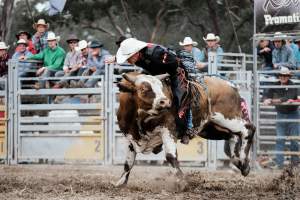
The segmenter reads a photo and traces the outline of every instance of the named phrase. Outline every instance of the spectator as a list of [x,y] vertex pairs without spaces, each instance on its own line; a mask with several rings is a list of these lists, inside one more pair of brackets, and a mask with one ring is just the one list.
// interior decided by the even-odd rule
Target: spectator
[[272,56],[272,52],[274,48],[273,44],[268,40],[261,40],[257,48],[257,54],[264,59],[264,63],[262,67],[262,70],[271,70],[273,69]]
[[205,61],[207,62],[202,62],[199,64],[197,66],[198,69],[203,72],[208,72],[208,54],[211,52],[215,52],[217,55],[217,63],[220,63],[223,57],[219,55],[223,53],[223,49],[221,47],[218,43],[220,41],[220,37],[214,36],[216,35],[212,33],[208,33],[206,37],[207,38],[202,38],[204,39],[206,43],[206,47],[203,49]]
[[[30,56],[26,59],[41,60],[42,60],[44,66],[37,70],[36,74],[38,75],[36,76],[46,77],[50,77],[55,75],[58,71],[62,70],[64,62],[65,56],[65,52],[62,48],[57,45],[57,41],[58,39],[53,32],[49,32],[48,35],[47,39],[48,43],[48,47],[41,52],[35,55]],[[45,87],[46,81],[43,80],[36,84],[35,87],[36,89],[43,88]]]
[[[297,88],[278,88],[274,89],[269,89],[268,92],[267,97],[264,101],[264,105],[269,105],[274,104],[277,112],[277,119],[286,120],[299,120],[300,116],[299,115],[298,106],[289,104],[288,103],[299,98],[299,92]],[[276,131],[277,137],[290,136],[299,136],[299,122],[276,122]],[[284,86],[295,85],[290,79],[291,73],[287,67],[281,67],[279,77],[279,81],[275,84]],[[276,144],[276,150],[281,152],[285,150],[284,145],[285,147],[285,139],[281,138],[278,138]],[[282,168],[284,163],[284,158],[283,154],[277,154],[276,159],[276,163],[278,168]],[[298,141],[291,140],[291,148],[290,146],[291,151],[299,151]],[[299,157],[294,155],[293,155],[291,160],[293,165],[297,165],[299,161]]]
[[197,46],[198,44],[197,42],[193,41],[191,37],[185,37],[183,41],[184,42],[179,42],[179,45],[184,47],[183,48],[184,50],[192,54],[193,58],[196,63],[196,67],[201,67],[201,62],[204,62],[205,57],[203,52],[194,46]]
[[274,41],[274,47],[275,47],[272,53],[272,59],[273,67],[274,69],[278,69],[281,67],[286,67],[290,69],[294,69],[296,65],[296,64],[293,52],[291,48],[287,46],[286,47],[286,42],[285,40],[287,36],[282,34],[281,32],[276,32],[274,35],[273,43]]
[[299,71],[300,67],[300,38],[297,38],[296,40],[295,38],[295,42],[297,46],[297,52],[295,53],[296,67]]
[[[93,76],[104,75],[105,71],[105,60],[109,57],[111,56],[109,52],[101,47],[103,47],[103,44],[97,41],[92,41],[89,48],[91,49],[91,52],[89,56],[88,55],[87,68],[82,75],[86,76],[89,75]],[[92,78],[92,79],[85,80],[87,79],[83,79],[78,82],[78,86],[81,87],[94,87],[99,79]]]
[[[89,54],[89,50],[87,41],[86,40],[82,40],[80,41],[79,41],[77,49],[80,53],[79,70],[77,75],[80,76],[84,73],[83,72],[87,69],[87,62]],[[72,80],[70,82],[70,86],[71,88],[75,88],[78,87],[79,83],[76,82],[78,81]]]
[[[25,40],[27,43],[27,47],[26,47],[28,51],[29,51],[33,54],[36,54],[37,53],[34,46],[32,41],[31,38],[31,34],[29,32],[25,31],[21,31],[17,34],[16,35],[17,41],[19,41],[21,39]],[[16,52],[20,50],[18,47],[18,45],[15,51],[16,51]]]
[[47,30],[49,29],[49,24],[44,21],[46,20],[42,19],[39,19],[38,22],[33,25],[33,28],[37,31],[32,38],[32,41],[34,45],[35,49],[37,52],[38,53],[42,52],[43,50],[47,48],[48,43],[47,40],[48,34]]
[[[65,61],[64,62],[63,71],[59,71],[54,75],[58,77],[62,76],[67,77],[74,76],[78,75],[79,70],[81,66],[80,65],[80,52],[76,50],[78,43],[79,39],[74,35],[70,35],[68,39],[65,41],[67,42],[70,49],[70,50],[66,55]],[[55,84],[54,88],[56,88],[67,87],[68,85],[69,80],[62,80]]]
[[[16,50],[12,57],[12,59],[18,60],[23,57],[28,57],[34,55],[27,49],[28,45],[27,41],[24,40],[26,39],[19,39],[17,42],[17,47],[18,51]],[[20,62],[18,66],[18,73],[20,77],[28,77],[28,70],[30,69],[31,63],[24,63]]]
[[[8,55],[8,50],[9,46],[6,46],[5,42],[0,42],[0,77],[3,78],[7,77],[8,69],[8,61],[10,58],[9,53]],[[1,90],[5,89],[4,81],[0,83],[0,88]]]

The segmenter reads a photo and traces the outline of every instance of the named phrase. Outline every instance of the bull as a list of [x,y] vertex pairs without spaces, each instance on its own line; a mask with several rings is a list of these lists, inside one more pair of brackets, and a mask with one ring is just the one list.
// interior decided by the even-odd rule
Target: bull
[[[172,103],[172,93],[167,74],[152,76],[133,72],[131,73],[123,74],[123,80],[117,84],[121,92],[119,96],[120,104],[117,115],[118,123],[121,130],[123,132],[129,143],[123,174],[116,184],[118,186],[127,184],[130,172],[134,164],[137,153],[158,153],[162,151],[162,145],[165,149],[166,159],[175,170],[177,176],[182,177],[183,173],[179,166],[177,158],[176,139],[177,141],[175,116],[178,114]],[[193,123],[198,136],[208,139],[219,140],[226,140],[225,152],[230,158],[234,165],[240,169],[242,175],[247,176],[250,170],[249,163],[249,152],[252,142],[255,128],[242,119],[241,102],[241,98],[236,88],[232,87],[227,81],[214,77],[210,77],[206,76],[203,81],[207,88],[196,82],[190,82],[196,90],[197,94],[191,104],[193,119]]]

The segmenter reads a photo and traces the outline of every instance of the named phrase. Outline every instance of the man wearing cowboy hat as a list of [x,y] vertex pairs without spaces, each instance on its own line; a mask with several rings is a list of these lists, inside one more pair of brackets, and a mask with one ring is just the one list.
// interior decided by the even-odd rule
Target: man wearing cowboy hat
[[204,61],[204,53],[199,49],[195,47],[199,44],[197,42],[193,41],[191,37],[185,37],[183,41],[184,42],[179,42],[179,45],[184,47],[183,48],[183,49],[188,52],[191,53],[196,63],[196,67],[200,63]]
[[[12,59],[18,60],[22,57],[28,57],[32,55],[33,55],[27,48],[28,44],[26,40],[22,39],[19,39],[17,42],[17,47],[19,50],[14,53],[12,57]],[[28,75],[28,71],[31,65],[31,63],[25,63],[19,62],[18,65],[18,73],[20,77],[27,77]]]
[[274,69],[278,69],[281,67],[286,67],[290,69],[294,69],[296,67],[296,63],[294,55],[292,50],[290,47],[286,46],[286,42],[287,36],[283,34],[280,32],[276,32],[274,35],[273,42],[275,47],[272,53],[272,60],[274,68]]
[[8,55],[8,50],[9,46],[6,45],[5,42],[0,42],[0,77],[4,77],[7,76],[8,70],[8,61],[10,58],[9,53]]
[[128,38],[121,43],[120,47],[117,52],[116,57],[117,63],[121,64],[127,61],[129,64],[136,65],[142,68],[152,75],[157,75],[166,73],[170,74],[171,84],[172,91],[174,96],[174,105],[176,106],[178,113],[176,116],[178,129],[182,143],[187,144],[189,143],[189,137],[193,135],[192,130],[186,128],[189,122],[187,122],[186,113],[188,105],[181,102],[190,102],[188,101],[184,101],[184,94],[186,94],[186,86],[185,88],[186,75],[182,64],[175,53],[162,46],[141,41],[134,38]]
[[[19,31],[16,35],[17,41],[19,41],[21,39],[25,40],[27,43],[27,50],[29,50],[32,54],[36,54],[37,53],[34,46],[32,41],[31,38],[31,34],[29,32],[25,31]],[[16,47],[15,51],[19,51],[18,45],[17,48]]]
[[[299,88],[289,88],[275,88],[269,89],[264,101],[264,105],[274,105],[277,112],[277,120],[299,120],[300,117],[297,105],[292,105],[292,103],[288,103],[300,98],[299,95]],[[278,137],[289,136],[299,136],[300,131],[299,126],[299,122],[276,122],[276,133]],[[274,85],[285,86],[296,85],[289,79],[292,75],[289,69],[285,67],[281,67],[279,74],[279,81]],[[276,151],[281,152],[285,150],[285,139],[278,138],[276,144]],[[283,154],[276,154],[276,163],[278,168],[283,168],[284,158]],[[291,145],[290,147],[291,151],[299,151],[298,141],[291,140]],[[299,157],[294,155],[293,155],[291,159],[292,165],[299,165]]]
[[[43,67],[37,70],[36,74],[37,76],[46,77],[50,77],[55,75],[58,71],[62,70],[64,62],[65,57],[65,53],[64,49],[63,49],[57,45],[57,41],[59,37],[56,37],[55,33],[51,32],[49,32],[47,38],[48,43],[48,47],[41,52],[35,55],[29,56],[28,58],[24,57],[20,59],[38,60],[42,60],[43,62]],[[37,89],[46,87],[45,86],[46,81],[40,81],[39,83],[35,85],[36,90]]]
[[47,48],[48,43],[47,40],[48,34],[47,30],[49,29],[49,23],[46,23],[44,19],[39,19],[38,22],[34,23],[33,26],[33,27],[36,31],[36,32],[32,38],[32,41],[34,45],[37,52],[38,53],[42,51]]
[[[87,67],[83,73],[81,74],[85,76],[87,75],[92,76],[104,75],[105,71],[105,60],[110,57],[111,57],[111,55],[107,50],[103,49],[103,44],[98,41],[92,41],[89,47],[91,51],[88,57],[87,63]],[[97,78],[93,78],[89,79],[83,79],[78,82],[78,87],[94,87],[97,83],[99,79]]]
[[203,72],[207,72],[208,70],[208,54],[211,52],[215,52],[217,56],[217,63],[220,63],[223,58],[223,57],[219,55],[223,53],[223,49],[221,47],[218,43],[220,41],[220,37],[219,37],[212,33],[208,33],[206,37],[207,38],[203,37],[203,39],[206,43],[206,47],[203,50],[205,59],[203,59],[207,62],[202,62],[199,64],[197,66],[198,69]]
[[[60,77],[63,76],[67,77],[71,76],[75,76],[77,75],[80,68],[80,53],[81,52],[77,51],[77,47],[79,40],[77,36],[73,34],[71,35],[70,35],[66,41],[68,44],[70,50],[66,55],[64,62],[63,71],[60,71],[55,74],[56,77]],[[68,83],[68,80],[61,80],[53,87],[56,88],[66,87]]]

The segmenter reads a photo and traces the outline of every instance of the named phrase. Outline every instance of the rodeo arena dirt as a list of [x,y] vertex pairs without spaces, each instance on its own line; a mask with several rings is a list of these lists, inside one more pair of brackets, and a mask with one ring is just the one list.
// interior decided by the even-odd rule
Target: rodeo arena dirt
[[49,25],[43,18],[36,21],[33,28],[37,31],[31,39],[31,34],[23,30],[17,34],[16,49],[11,57],[8,43],[0,42],[0,200],[35,199],[71,200],[96,199],[137,200],[160,199],[198,199],[203,200],[222,199],[273,199],[300,200],[300,124],[300,32],[268,30],[279,23],[298,23],[299,14],[292,13],[284,18],[274,17],[267,7],[272,6],[272,11],[299,1],[287,1],[282,5],[274,0],[270,0],[261,5],[256,4],[255,23],[262,23],[256,17],[267,11],[265,27],[260,32],[260,25],[255,26],[253,37],[253,54],[240,53],[224,52],[218,35],[209,32],[203,37],[204,49],[197,49],[198,43],[188,36],[178,43],[180,50],[145,42],[126,33],[115,42],[119,49],[112,56],[98,40],[85,41],[72,34],[65,40],[69,48],[67,53],[59,44],[59,38],[54,32],[48,31]]

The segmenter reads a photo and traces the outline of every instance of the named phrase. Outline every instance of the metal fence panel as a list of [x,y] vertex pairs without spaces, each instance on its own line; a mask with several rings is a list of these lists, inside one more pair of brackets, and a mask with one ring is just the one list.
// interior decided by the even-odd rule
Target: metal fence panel
[[[10,88],[9,87],[10,100],[10,163],[14,164],[24,162],[39,162],[44,161],[51,162],[104,163],[106,156],[106,140],[104,107],[105,101],[105,85],[103,76],[92,77],[99,79],[97,88],[79,88],[49,89],[31,89],[29,83],[43,79],[43,78],[20,78],[18,71],[18,62],[11,60],[9,64],[9,72]],[[69,80],[71,79],[63,77],[59,78],[49,77],[44,79],[48,81]],[[87,77],[76,77],[73,79],[85,78]]]

